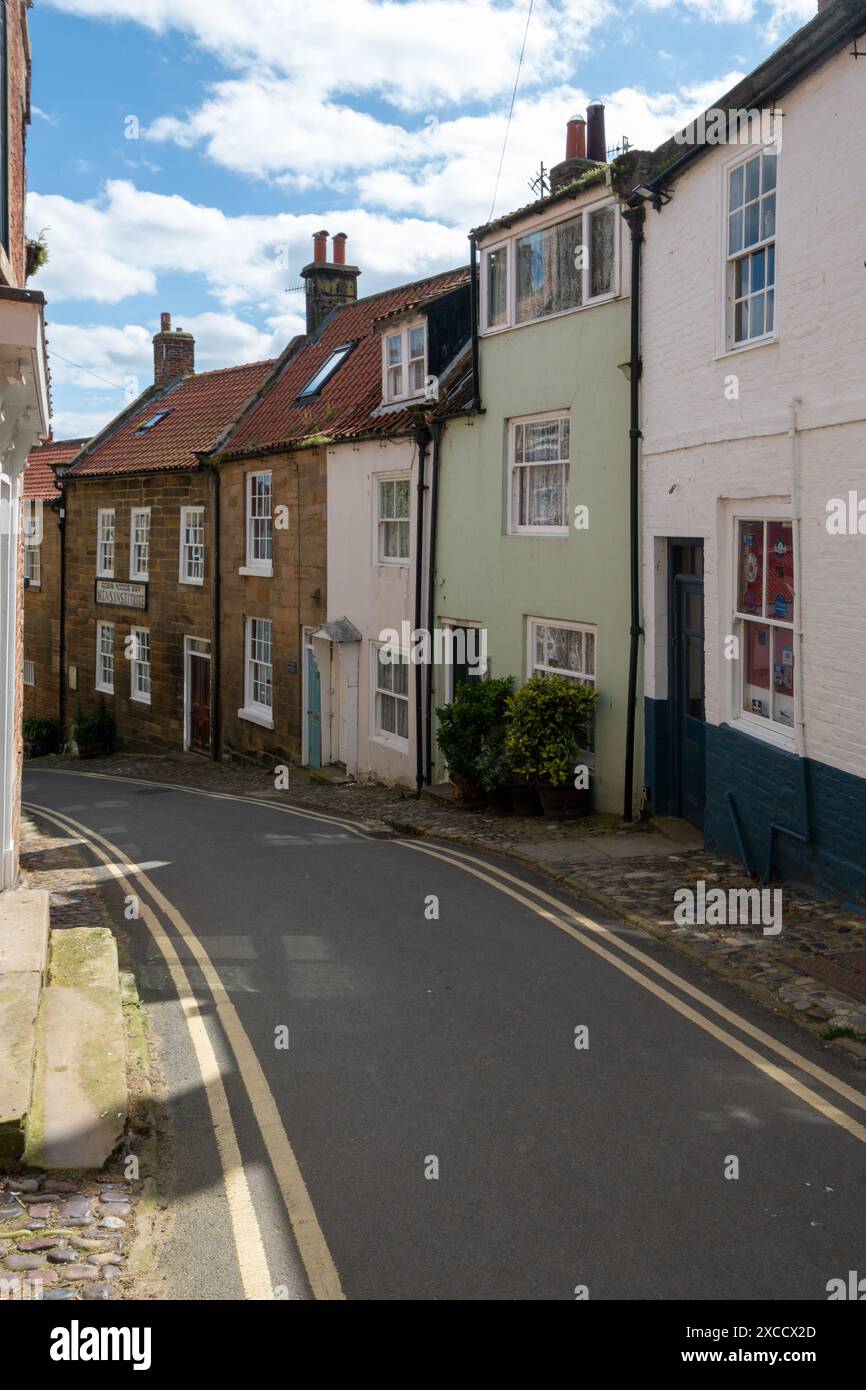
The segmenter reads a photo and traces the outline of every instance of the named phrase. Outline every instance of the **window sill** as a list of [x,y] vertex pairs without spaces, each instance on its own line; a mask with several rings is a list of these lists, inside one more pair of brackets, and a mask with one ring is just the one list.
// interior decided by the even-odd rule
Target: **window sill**
[[96,576],[97,579],[103,579],[114,580],[115,577],[113,573],[103,572],[97,571]]
[[139,704],[143,706],[151,706],[151,698],[152,697],[132,694],[130,698],[131,703]]
[[567,539],[570,533],[568,528],[540,528],[522,528],[509,531],[507,535],[512,538]]
[[778,335],[775,334],[748,342],[725,348],[715,354],[714,360],[719,361],[738,356],[746,352],[763,348],[772,345],[778,345],[779,341]]
[[269,578],[273,576],[273,565],[246,565],[239,568],[238,572],[240,576],[265,577]]
[[526,320],[479,329],[479,338],[494,336],[505,332],[518,330],[563,318],[568,315],[582,312],[614,301],[621,296],[617,290],[601,296],[595,297],[583,304],[574,306],[554,313]]
[[149,575],[135,574],[130,574],[128,582],[143,583],[149,583]]
[[379,557],[376,562],[379,567],[385,569],[408,569],[411,565],[411,560],[409,557],[403,558],[387,558]]
[[793,753],[795,749],[795,742],[793,728],[789,734],[781,729],[771,726],[767,727],[744,717],[739,717],[727,721],[727,726],[745,735],[754,737],[782,751]]
[[34,581],[30,579],[26,579],[26,586],[28,591],[39,590],[41,589],[41,581]]
[[409,741],[398,736],[388,735],[387,733],[375,732],[371,737],[371,741],[392,751],[398,752],[404,755],[408,755],[410,747]]
[[191,587],[203,587],[204,583],[203,579],[192,579],[183,577],[179,577],[179,582],[180,584]]
[[258,710],[251,708],[242,708],[237,711],[238,718],[270,730],[274,729],[274,722],[272,716]]
[[97,683],[94,688],[97,693],[100,693],[113,696],[114,694],[114,688],[101,685]]

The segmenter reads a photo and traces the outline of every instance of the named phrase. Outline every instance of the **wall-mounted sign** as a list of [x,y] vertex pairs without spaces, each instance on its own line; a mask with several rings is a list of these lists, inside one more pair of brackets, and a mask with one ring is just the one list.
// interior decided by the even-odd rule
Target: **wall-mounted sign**
[[95,600],[97,604],[145,610],[147,606],[147,584],[137,582],[102,578],[96,580],[95,593]]

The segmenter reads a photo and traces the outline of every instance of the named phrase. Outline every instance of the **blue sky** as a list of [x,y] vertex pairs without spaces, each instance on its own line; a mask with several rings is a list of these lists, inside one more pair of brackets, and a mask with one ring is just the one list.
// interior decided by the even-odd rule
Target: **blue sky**
[[466,231],[489,216],[519,54],[526,31],[526,51],[495,207],[499,213],[530,200],[528,183],[542,159],[548,166],[564,156],[565,121],[596,97],[606,102],[608,144],[657,145],[717,97],[815,13],[814,0],[535,0],[528,30],[526,0],[207,0],[36,0],[31,19],[34,118],[30,134],[28,224],[31,236],[45,230],[51,261],[30,284],[47,294],[56,437],[94,433],[151,377],[151,338],[163,309],[195,336],[200,370],[275,355],[303,325],[303,296],[292,291],[319,227],[348,233],[349,260],[362,266],[361,294],[461,264],[467,254]]

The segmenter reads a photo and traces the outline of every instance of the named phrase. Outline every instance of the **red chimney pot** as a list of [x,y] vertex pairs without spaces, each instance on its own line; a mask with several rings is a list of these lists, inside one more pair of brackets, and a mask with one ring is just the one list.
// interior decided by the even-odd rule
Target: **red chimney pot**
[[314,247],[313,256],[314,263],[327,263],[327,248],[328,230],[322,230],[313,234],[313,243]]
[[333,241],[333,264],[344,265],[346,258],[346,252],[347,234],[343,233],[339,233],[334,236]]
[[163,312],[161,315],[161,332],[169,332],[171,328],[171,314],[167,312]]
[[566,160],[586,157],[586,122],[582,117],[576,116],[568,120],[567,127]]

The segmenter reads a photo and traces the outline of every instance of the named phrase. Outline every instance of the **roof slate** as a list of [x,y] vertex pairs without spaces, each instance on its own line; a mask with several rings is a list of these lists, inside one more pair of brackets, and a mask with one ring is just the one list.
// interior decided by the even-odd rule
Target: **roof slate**
[[[316,435],[336,439],[407,433],[413,428],[415,416],[410,408],[382,410],[382,358],[381,337],[374,329],[378,320],[412,309],[419,309],[469,281],[468,265],[365,298],[336,312],[327,319],[318,334],[292,351],[287,351],[261,389],[259,401],[252,403],[217,452],[222,458],[298,444]],[[298,395],[338,345],[357,341],[357,346],[314,399],[298,403]]]
[[70,440],[52,440],[33,448],[29,453],[24,475],[24,499],[50,501],[60,496],[61,492],[54,469],[66,463],[77,454],[82,446],[87,442],[86,438]]
[[[233,422],[274,365],[273,359],[187,376],[161,390],[151,388],[140,397],[131,410],[118,417],[69,470],[68,476],[75,478],[197,469],[200,465],[197,454],[211,449],[223,433]],[[135,434],[139,427],[162,410],[171,411],[157,426],[143,434]]]

